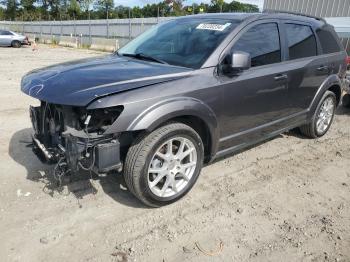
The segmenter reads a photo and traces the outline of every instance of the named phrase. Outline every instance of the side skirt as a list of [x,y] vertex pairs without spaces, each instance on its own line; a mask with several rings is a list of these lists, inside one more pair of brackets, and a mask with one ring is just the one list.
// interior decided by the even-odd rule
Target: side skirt
[[262,142],[270,139],[277,136],[282,133],[286,132],[294,128],[298,127],[307,123],[307,120],[303,120],[301,121],[299,120],[288,126],[277,130],[267,134],[267,135],[253,141],[236,145],[232,147],[219,151],[218,151],[212,159],[212,161],[216,159],[221,158],[227,155],[236,153],[241,151],[246,148],[251,147],[251,146]]

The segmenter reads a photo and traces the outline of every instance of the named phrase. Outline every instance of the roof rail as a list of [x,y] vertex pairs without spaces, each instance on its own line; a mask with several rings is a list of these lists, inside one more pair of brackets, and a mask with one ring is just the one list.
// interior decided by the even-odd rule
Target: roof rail
[[323,21],[323,22],[327,23],[325,19],[320,17],[310,15],[302,13],[301,13],[290,11],[277,10],[271,9],[265,9],[261,12],[264,13],[273,13],[290,14],[299,16],[303,16],[316,19],[317,20]]

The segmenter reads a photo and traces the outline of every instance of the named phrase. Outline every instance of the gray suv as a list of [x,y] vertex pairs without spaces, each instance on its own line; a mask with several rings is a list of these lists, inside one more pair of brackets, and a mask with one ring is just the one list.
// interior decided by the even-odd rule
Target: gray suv
[[204,164],[290,130],[298,127],[305,136],[315,138],[323,136],[331,126],[336,108],[340,101],[346,69],[346,55],[333,28],[322,19],[292,14],[273,13],[253,14],[209,14],[181,17],[155,26],[129,43],[114,54],[103,57],[70,62],[33,71],[22,78],[21,87],[23,92],[40,100],[42,105],[29,108],[34,130],[33,138],[34,151],[55,165],[55,177],[86,170],[103,173],[115,170],[123,172],[128,189],[146,205],[157,207],[174,202],[184,196],[195,183]]

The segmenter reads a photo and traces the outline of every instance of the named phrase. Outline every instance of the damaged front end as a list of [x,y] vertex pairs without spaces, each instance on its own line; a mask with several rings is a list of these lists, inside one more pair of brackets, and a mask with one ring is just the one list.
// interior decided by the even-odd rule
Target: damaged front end
[[80,169],[93,171],[96,173],[105,173],[111,170],[121,170],[122,165],[120,159],[120,146],[117,134],[105,134],[108,127],[116,120],[123,110],[123,106],[102,109],[88,110],[82,107],[77,107],[53,104],[41,101],[41,105],[37,107],[30,106],[30,115],[34,131],[33,140],[33,149],[42,159],[49,163],[56,163],[55,172],[64,173],[75,173]]

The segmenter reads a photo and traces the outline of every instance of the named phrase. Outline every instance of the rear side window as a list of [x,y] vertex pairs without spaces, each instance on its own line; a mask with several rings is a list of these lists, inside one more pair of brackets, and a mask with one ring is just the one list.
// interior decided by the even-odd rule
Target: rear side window
[[11,32],[7,31],[3,31],[2,30],[1,35],[13,35]]
[[232,52],[239,51],[243,51],[249,53],[251,56],[251,63],[252,67],[260,66],[270,64],[277,63],[281,61],[281,52],[279,34],[278,27],[276,23],[266,23],[257,25],[251,28],[241,36],[239,40],[235,43],[232,49]]
[[317,55],[317,49],[316,40],[312,30],[309,26],[296,24],[285,24],[287,41],[288,45],[289,53],[289,60],[313,56]]
[[321,44],[322,49],[324,54],[332,53],[341,51],[337,41],[331,32],[327,30],[321,28],[316,30],[316,33],[318,37]]

